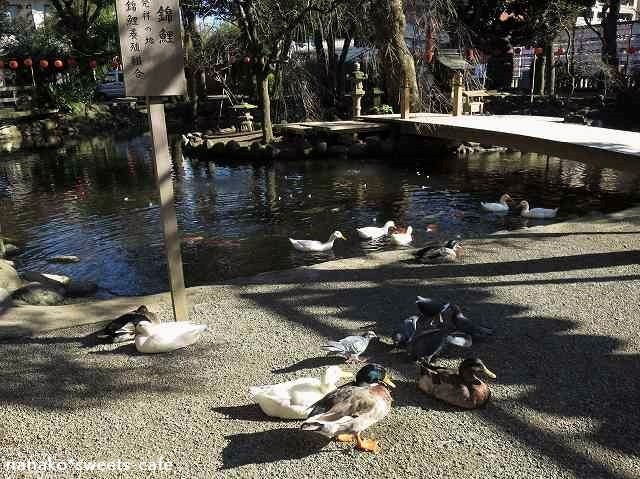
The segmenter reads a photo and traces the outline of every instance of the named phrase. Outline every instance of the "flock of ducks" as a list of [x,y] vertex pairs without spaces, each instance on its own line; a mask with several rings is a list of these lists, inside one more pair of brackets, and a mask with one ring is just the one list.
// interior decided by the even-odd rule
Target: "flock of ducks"
[[[397,227],[393,221],[387,221],[382,227],[368,226],[355,229],[358,235],[363,240],[375,241],[389,235],[391,244],[398,246],[408,246],[413,240],[413,229],[410,225],[404,230]],[[339,231],[334,231],[326,242],[315,240],[303,240],[288,238],[294,249],[303,252],[325,252],[331,250],[336,239],[346,240],[345,236]],[[521,208],[520,216],[527,218],[546,219],[555,217],[559,209],[531,208],[527,200],[522,200],[516,208]],[[509,194],[503,194],[497,203],[481,202],[481,206],[484,210],[496,213],[508,213],[510,209],[509,203],[513,201]],[[456,260],[450,251],[446,251],[446,255],[451,257],[443,261]],[[436,256],[435,261],[439,261],[440,257]],[[448,246],[450,250],[456,249]],[[425,259],[429,259],[428,255]]]
[[[362,438],[363,431],[381,420],[390,413],[392,401],[391,391],[395,385],[385,367],[375,362],[363,366],[357,373],[353,382],[338,387],[341,380],[354,377],[352,373],[337,366],[329,366],[319,378],[305,377],[278,384],[250,387],[249,394],[266,415],[273,417],[303,420],[301,429],[315,431],[342,442],[355,442],[357,450],[375,452],[381,450],[377,440]],[[418,367],[416,383],[418,388],[429,395],[461,408],[470,409],[481,407],[489,401],[491,393],[483,378],[497,378],[478,357],[463,360],[455,370],[434,365],[434,359],[449,347],[470,348],[474,340],[487,338],[493,334],[493,330],[466,317],[457,304],[439,302],[419,295],[415,302],[418,314],[402,320],[390,336],[395,349],[405,349],[409,360],[415,361]],[[97,336],[115,343],[133,342],[140,353],[165,353],[189,346],[197,341],[207,326],[184,321],[162,323],[144,305],[114,320]],[[367,331],[359,335],[348,336],[337,341],[330,341],[321,347],[327,354],[343,358],[346,363],[366,363],[367,359],[362,357],[372,340],[379,338],[374,331]],[[417,261],[423,263],[442,263],[457,261],[463,247],[459,240],[450,240],[443,244],[432,244],[413,252]],[[370,226],[357,229],[358,237],[367,240],[374,240],[390,234],[392,244],[407,246],[412,240],[412,227],[400,232],[393,221],[388,221],[381,227]],[[327,242],[290,239],[292,246],[299,251],[316,252],[331,250],[336,239],[347,239],[338,231],[334,231]],[[521,216],[533,218],[553,218],[559,209],[530,208],[527,200],[518,204],[522,209]],[[483,209],[494,212],[508,212],[511,197],[504,193],[498,203],[480,203]]]
[[[352,382],[337,386],[343,378],[352,378],[353,374],[337,366],[327,367],[320,378],[306,377],[278,384],[252,387],[248,393],[265,414],[272,417],[303,420],[301,429],[320,433],[341,442],[354,442],[357,450],[377,453],[381,449],[378,441],[361,437],[364,431],[387,416],[391,409],[392,401],[391,390],[396,386],[385,367],[377,363],[369,363],[360,368]],[[426,394],[460,408],[471,409],[481,407],[489,401],[491,393],[483,378],[497,378],[478,357],[463,360],[455,370],[435,365],[434,359],[450,346],[469,348],[474,340],[487,338],[493,334],[493,330],[466,317],[458,305],[439,302],[429,298],[418,296],[415,303],[419,314],[402,320],[391,336],[392,349],[405,349],[408,359],[415,361],[418,368],[416,386]],[[380,339],[373,330],[329,342],[321,347],[327,354],[343,358],[348,363],[366,363],[368,359],[361,357],[373,339]]]

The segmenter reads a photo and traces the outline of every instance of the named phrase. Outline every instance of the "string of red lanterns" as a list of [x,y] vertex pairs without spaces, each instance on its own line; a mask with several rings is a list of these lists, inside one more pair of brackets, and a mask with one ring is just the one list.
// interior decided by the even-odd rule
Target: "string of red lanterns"
[[[37,61],[39,67],[44,70],[48,69],[51,65],[60,71],[66,67],[76,67],[80,65],[79,61],[74,58],[68,58],[66,61],[56,57],[53,61],[43,58]],[[31,57],[27,57],[20,61],[14,58],[6,62],[0,58],[0,70],[4,69],[8,66],[11,70],[18,70],[21,62],[25,68],[32,68],[34,65],[34,61]],[[88,67],[95,70],[98,66],[98,60],[92,59],[87,62]]]

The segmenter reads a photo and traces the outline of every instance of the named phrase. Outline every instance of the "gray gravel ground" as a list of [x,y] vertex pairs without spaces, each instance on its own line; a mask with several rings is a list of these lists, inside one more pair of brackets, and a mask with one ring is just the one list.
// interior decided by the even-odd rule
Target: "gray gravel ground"
[[[534,228],[467,242],[466,254],[461,264],[436,266],[410,264],[406,250],[242,279],[229,284],[190,289],[191,319],[209,324],[210,332],[194,347],[167,355],[147,356],[137,355],[132,345],[96,345],[91,335],[97,328],[96,324],[49,330],[56,325],[82,324],[114,316],[143,302],[167,320],[171,311],[165,295],[92,304],[46,308],[14,308],[0,317],[0,335],[30,329],[35,324],[48,331],[29,339],[5,339],[0,349],[0,471],[7,477],[252,477],[297,478],[311,477],[532,478],[640,478],[640,357],[638,315],[640,275],[640,208],[616,215]],[[499,378],[492,386],[494,399],[484,410],[460,411],[431,399],[415,389],[415,367],[383,343],[372,343],[368,357],[389,367],[398,383],[392,413],[369,432],[381,441],[382,453],[375,455],[355,452],[351,446],[334,443],[298,429],[299,421],[269,421],[247,399],[247,387],[317,373],[331,361],[321,355],[318,345],[372,323],[383,334],[397,321],[415,312],[413,301],[417,294],[458,301],[469,315],[493,326],[498,334],[463,354],[480,356]],[[132,469],[120,471],[24,474],[9,472],[5,461],[47,458],[86,461],[125,461]],[[171,471],[150,473],[137,470],[138,463],[160,459],[171,462]],[[441,361],[452,366],[460,357],[455,350]]]

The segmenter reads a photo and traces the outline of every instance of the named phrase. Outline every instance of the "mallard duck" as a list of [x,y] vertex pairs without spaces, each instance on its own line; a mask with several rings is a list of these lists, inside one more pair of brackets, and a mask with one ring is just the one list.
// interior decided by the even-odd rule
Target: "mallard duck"
[[322,252],[330,250],[333,248],[334,241],[337,239],[341,239],[346,240],[340,231],[334,231],[329,238],[327,242],[323,243],[321,241],[311,240],[298,240],[289,238],[289,240],[292,245],[296,250],[304,252]]
[[411,243],[412,239],[412,230],[413,232],[412,226],[408,226],[405,233],[397,232],[391,234],[391,242],[396,245],[405,246]]
[[439,354],[443,352],[448,345],[452,345],[460,347],[467,348],[472,345],[472,337],[467,333],[460,331],[453,331],[446,329],[431,329],[422,332],[416,336],[409,344],[407,348],[407,353],[409,357],[415,360],[423,360],[427,363],[431,363],[434,358]]
[[551,209],[540,208],[536,208],[530,209],[529,203],[525,200],[520,202],[519,207],[522,208],[521,215],[522,217],[531,218],[554,218],[557,214],[559,208]]
[[157,316],[153,313],[143,304],[135,310],[125,314],[117,318],[107,325],[97,336],[99,339],[108,339],[115,343],[130,341],[135,339],[135,326],[142,321],[147,321],[151,323],[159,323]]
[[443,246],[436,248],[424,248],[415,253],[414,254],[419,262],[427,264],[438,264],[456,262],[459,256],[462,246],[461,242],[457,240],[450,240]]
[[463,314],[460,307],[454,304],[452,307],[452,319],[453,327],[457,330],[462,331],[474,337],[482,338],[493,335],[493,329],[479,324],[477,324]]
[[495,212],[509,212],[509,206],[507,202],[512,201],[512,198],[508,194],[504,193],[500,198],[498,203],[491,203],[481,202],[482,208],[488,211]]
[[392,337],[395,347],[398,348],[406,347],[407,344],[412,341],[416,333],[417,329],[417,324],[420,318],[421,317],[415,315],[410,317],[403,320],[398,329],[393,333]]
[[336,355],[345,358],[349,362],[361,362],[365,360],[358,358],[367,348],[371,339],[377,337],[374,331],[368,331],[360,335],[355,335],[346,337],[338,341],[329,341],[326,345],[322,346],[322,349],[326,350],[328,355]]
[[310,407],[320,400],[327,394],[335,390],[339,381],[344,378],[353,378],[353,373],[343,370],[338,366],[329,366],[323,373],[320,378],[304,377],[279,384],[251,387],[249,391],[252,398],[267,416],[288,419],[303,419],[308,417]]
[[426,393],[450,404],[467,409],[479,408],[489,401],[491,394],[489,387],[478,376],[484,376],[495,380],[496,375],[489,370],[480,359],[475,358],[462,361],[457,370],[438,367],[425,363],[419,363],[418,382],[418,387]]
[[377,453],[380,449],[378,441],[362,438],[361,433],[387,416],[391,408],[392,398],[387,387],[396,387],[384,367],[378,364],[368,364],[358,371],[354,384],[345,385],[330,393],[315,404],[308,419],[301,424],[301,429],[306,430],[317,431],[326,436],[333,437],[342,442],[356,441],[357,450]]
[[429,326],[433,326],[437,327],[441,326],[444,322],[442,315],[449,309],[450,303],[439,302],[422,296],[417,296],[415,303],[422,316],[429,321]]
[[383,227],[364,227],[356,229],[357,232],[360,238],[369,240],[376,239],[388,234],[390,228],[395,227],[394,221],[387,221]]
[[172,351],[186,347],[198,341],[202,333],[207,329],[206,325],[197,324],[187,321],[182,321],[158,323],[155,324],[148,321],[140,321],[135,328],[136,333],[135,340],[135,345],[137,350],[142,353],[163,353]]

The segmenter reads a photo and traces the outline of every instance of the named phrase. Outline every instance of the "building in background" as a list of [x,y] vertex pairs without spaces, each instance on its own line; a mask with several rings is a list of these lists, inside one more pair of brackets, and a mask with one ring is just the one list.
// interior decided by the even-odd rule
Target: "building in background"
[[50,13],[52,7],[48,4],[46,0],[8,0],[6,3],[5,14],[11,22],[20,21],[35,28],[39,28],[43,25],[45,20]]
[[[621,0],[620,12],[618,20],[619,22],[640,20],[640,0]],[[603,2],[597,2],[592,9],[591,17],[588,19],[591,24],[598,24],[602,23],[603,15]],[[578,17],[576,24],[578,26],[583,26],[588,25],[584,17]]]

